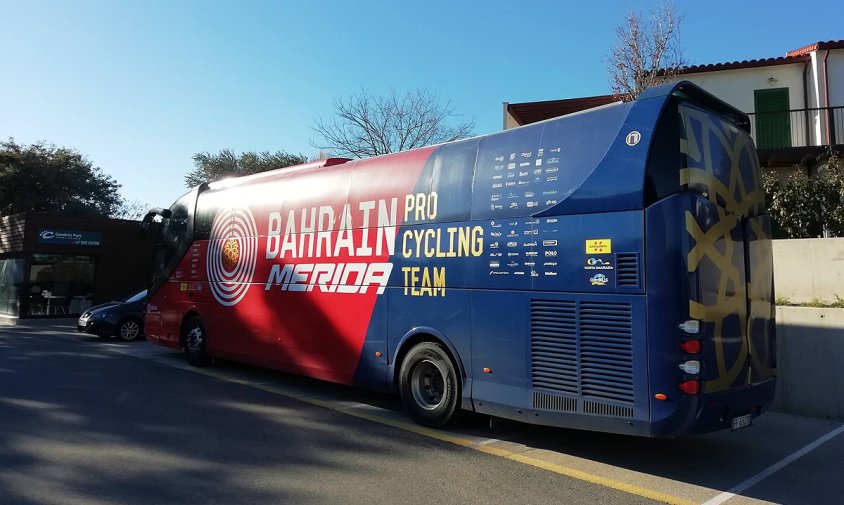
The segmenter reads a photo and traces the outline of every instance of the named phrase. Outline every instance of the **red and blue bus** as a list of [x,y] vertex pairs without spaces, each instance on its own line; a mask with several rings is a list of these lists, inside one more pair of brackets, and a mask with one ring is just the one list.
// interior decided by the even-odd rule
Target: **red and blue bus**
[[331,159],[198,186],[161,212],[159,268],[151,287],[145,325],[149,341],[183,350],[192,364],[203,365],[218,357],[344,384],[398,392],[412,419],[427,426],[443,426],[464,410],[535,424],[665,438],[747,425],[768,407],[774,394],[776,361],[770,222],[765,210],[759,166],[746,115],[686,81],[650,89],[633,102],[616,104],[480,137],[362,160]]

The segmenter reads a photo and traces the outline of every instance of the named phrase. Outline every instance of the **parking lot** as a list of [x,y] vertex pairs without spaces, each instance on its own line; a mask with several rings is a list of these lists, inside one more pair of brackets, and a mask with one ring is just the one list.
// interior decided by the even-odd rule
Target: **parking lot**
[[204,370],[188,366],[179,353],[144,342],[124,343],[104,343],[87,335],[76,334],[67,321],[0,328],[0,333],[17,332],[50,340],[68,340],[100,352],[141,360],[149,364],[210,376],[219,381],[269,393],[328,410],[333,415],[353,416],[361,422],[382,425],[376,429],[396,430],[464,447],[540,471],[572,478],[586,486],[595,486],[622,493],[607,501],[618,502],[618,496],[628,496],[630,502],[646,499],[675,504],[761,503],[808,504],[837,504],[842,502],[844,466],[844,426],[836,422],[770,412],[757,419],[751,427],[734,432],[727,431],[677,440],[656,440],[559,429],[544,428],[471,416],[449,430],[432,430],[416,425],[402,414],[396,398],[227,362]]

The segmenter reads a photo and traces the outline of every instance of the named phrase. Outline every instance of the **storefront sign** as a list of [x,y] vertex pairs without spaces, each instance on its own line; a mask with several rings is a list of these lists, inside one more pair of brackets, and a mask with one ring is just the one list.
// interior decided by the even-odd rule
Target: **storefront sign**
[[72,231],[53,229],[39,229],[37,243],[42,244],[69,245],[92,246],[101,246],[101,232],[77,231]]

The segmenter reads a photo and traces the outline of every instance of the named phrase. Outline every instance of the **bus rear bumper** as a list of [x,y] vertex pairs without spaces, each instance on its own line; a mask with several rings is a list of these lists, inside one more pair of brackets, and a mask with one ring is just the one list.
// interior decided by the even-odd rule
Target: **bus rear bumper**
[[742,422],[747,420],[746,416],[750,415],[750,422],[767,410],[770,406],[774,396],[776,379],[774,378],[743,388],[714,393],[707,393],[696,396],[684,415],[682,411],[652,426],[654,437],[672,437],[705,433],[734,428],[733,419],[742,418],[736,424],[750,425]]

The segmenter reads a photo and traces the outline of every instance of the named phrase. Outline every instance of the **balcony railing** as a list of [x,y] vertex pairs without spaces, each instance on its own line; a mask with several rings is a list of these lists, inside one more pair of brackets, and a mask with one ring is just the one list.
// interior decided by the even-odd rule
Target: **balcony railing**
[[751,124],[751,135],[759,150],[772,150],[796,147],[836,145],[844,144],[844,107],[827,107],[819,108],[799,109],[779,112],[749,113]]

